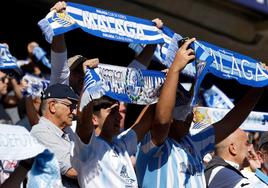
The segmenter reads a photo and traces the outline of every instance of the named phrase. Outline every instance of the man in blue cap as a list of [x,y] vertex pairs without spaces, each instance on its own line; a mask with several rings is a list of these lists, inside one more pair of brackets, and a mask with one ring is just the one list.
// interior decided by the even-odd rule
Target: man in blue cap
[[77,105],[78,97],[70,86],[63,84],[55,84],[50,86],[46,89],[42,95],[41,111],[42,115],[38,123],[39,124],[34,125],[31,131],[32,135],[36,137],[38,141],[44,145],[54,153],[55,153],[56,157],[59,162],[60,169],[62,176],[62,182],[65,187],[79,187],[76,179],[77,175],[76,170],[72,166],[70,161],[72,150],[78,145],[82,146],[80,140],[76,134],[72,131],[70,127],[73,119],[76,113],[76,109]]

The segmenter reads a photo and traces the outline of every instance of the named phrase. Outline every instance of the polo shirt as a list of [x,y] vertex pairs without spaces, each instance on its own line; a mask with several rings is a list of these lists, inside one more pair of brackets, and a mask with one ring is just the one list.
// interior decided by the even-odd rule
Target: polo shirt
[[[75,147],[79,147],[80,148],[85,146],[80,140],[78,136],[72,131],[70,127],[67,127],[62,130],[46,118],[45,117],[41,117],[38,124],[34,125],[31,131],[31,133],[39,142],[45,146],[51,151],[54,153],[59,163],[60,171],[62,175],[66,174],[67,171],[71,168],[72,168],[71,160],[71,156]],[[63,183],[65,186],[73,183],[73,179],[63,176]],[[70,186],[73,187],[75,186]]]

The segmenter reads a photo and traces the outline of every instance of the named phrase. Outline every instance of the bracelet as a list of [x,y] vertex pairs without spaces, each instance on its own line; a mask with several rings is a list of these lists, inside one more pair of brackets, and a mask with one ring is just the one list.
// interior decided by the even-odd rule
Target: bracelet
[[19,166],[20,165],[28,171],[31,170],[33,162],[28,162],[25,160],[23,160],[19,162]]

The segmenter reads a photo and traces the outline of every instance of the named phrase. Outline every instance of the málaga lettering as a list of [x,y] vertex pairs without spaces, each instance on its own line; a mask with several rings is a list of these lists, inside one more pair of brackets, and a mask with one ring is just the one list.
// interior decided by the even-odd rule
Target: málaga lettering
[[116,18],[109,16],[92,13],[87,11],[83,11],[82,13],[84,25],[87,28],[93,30],[98,30],[104,33],[109,33],[118,35],[122,36],[126,36],[135,39],[141,39],[141,40],[145,38],[143,25],[138,23],[133,22],[122,19]]
[[268,75],[267,74],[262,67],[262,66],[259,62],[255,63],[256,62],[251,62],[245,59],[241,59],[234,57],[231,53],[225,52],[227,53],[221,53],[223,52],[216,51],[210,48],[209,50],[212,55],[213,55],[214,59],[213,63],[210,66],[218,71],[221,71],[223,75],[227,76],[225,77],[240,78],[246,79],[248,80],[261,81],[265,79],[268,79]]

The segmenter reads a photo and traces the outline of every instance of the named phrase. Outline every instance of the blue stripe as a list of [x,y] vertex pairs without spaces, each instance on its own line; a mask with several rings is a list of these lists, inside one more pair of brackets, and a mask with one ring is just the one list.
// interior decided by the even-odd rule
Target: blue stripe
[[215,132],[214,134],[214,129],[210,127],[207,128],[203,130],[197,134],[192,136],[191,139],[195,142],[200,142],[208,138],[209,137],[214,136]]

